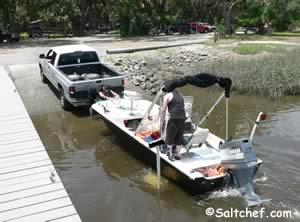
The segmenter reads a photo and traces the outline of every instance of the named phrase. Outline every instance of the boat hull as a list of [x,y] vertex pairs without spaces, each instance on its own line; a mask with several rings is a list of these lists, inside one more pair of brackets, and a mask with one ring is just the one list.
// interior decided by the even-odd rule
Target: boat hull
[[[227,184],[225,182],[225,177],[217,178],[210,180],[203,178],[197,178],[193,180],[170,164],[165,160],[161,158],[161,172],[163,176],[174,182],[181,187],[187,192],[193,195],[200,194],[219,189]],[[152,168],[156,169],[156,153],[152,152],[150,148],[146,147],[138,141],[133,137],[113,123],[108,119],[100,114],[101,118],[114,135],[116,135],[118,141],[122,144],[122,148],[129,152],[137,159],[141,160],[152,167]]]

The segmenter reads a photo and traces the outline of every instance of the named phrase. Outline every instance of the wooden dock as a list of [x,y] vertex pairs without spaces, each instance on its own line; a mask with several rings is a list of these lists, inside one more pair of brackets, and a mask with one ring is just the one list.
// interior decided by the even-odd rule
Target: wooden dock
[[0,110],[0,222],[41,222],[45,221],[62,222],[77,222],[81,220],[66,191],[39,137],[14,84],[3,67],[0,66],[0,97],[1,101]]

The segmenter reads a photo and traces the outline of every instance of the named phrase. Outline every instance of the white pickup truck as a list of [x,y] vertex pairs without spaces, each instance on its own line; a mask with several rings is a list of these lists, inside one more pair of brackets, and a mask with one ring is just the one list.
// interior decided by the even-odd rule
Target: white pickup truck
[[74,106],[76,107],[81,106],[87,106],[94,102],[91,99],[90,92],[95,91],[95,89],[101,85],[110,85],[113,90],[114,91],[121,95],[124,90],[124,82],[125,76],[119,74],[100,62],[97,52],[91,47],[84,45],[70,45],[66,46],[53,47],[45,54],[40,54],[39,59],[39,65],[41,78],[44,83],[50,82],[59,92],[60,103],[63,109],[67,110]]

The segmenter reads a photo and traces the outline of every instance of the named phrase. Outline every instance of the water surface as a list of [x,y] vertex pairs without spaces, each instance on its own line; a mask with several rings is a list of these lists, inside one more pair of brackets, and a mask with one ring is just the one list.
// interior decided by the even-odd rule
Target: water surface
[[[55,111],[49,108],[50,112],[33,113],[31,117],[44,144],[83,221],[93,222],[102,221],[186,221],[229,221],[225,219],[218,219],[205,215],[205,209],[209,207],[229,209],[231,207],[245,210],[246,205],[236,190],[217,191],[208,195],[194,197],[189,195],[171,182],[162,178],[162,190],[160,194],[155,191],[156,182],[155,172],[142,162],[136,159],[124,150],[123,145],[119,143],[117,137],[110,132],[100,119],[90,119],[87,111],[81,109],[73,112]],[[298,218],[287,221],[299,221],[300,199],[300,163],[299,145],[300,131],[299,127],[300,113],[300,97],[285,97],[275,100],[253,96],[242,96],[232,95],[229,102],[229,136],[236,138],[246,137],[250,135],[254,120],[260,111],[268,112],[268,120],[260,125],[255,136],[255,148],[258,157],[264,161],[255,180],[255,189],[258,194],[267,198],[272,198],[272,202],[266,205],[266,211],[275,210],[291,210],[298,213]],[[210,90],[200,90],[193,87],[186,87],[181,90],[185,95],[194,95],[193,119],[197,123],[221,93]],[[225,138],[225,103],[223,102],[216,109],[203,126],[219,136]],[[244,219],[238,218],[230,221],[253,221],[255,219]],[[263,221],[283,221],[283,219],[265,219]]]

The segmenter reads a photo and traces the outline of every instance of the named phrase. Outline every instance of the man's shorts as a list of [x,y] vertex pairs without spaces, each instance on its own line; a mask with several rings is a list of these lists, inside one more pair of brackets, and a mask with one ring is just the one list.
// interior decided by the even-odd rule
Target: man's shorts
[[168,122],[167,127],[166,138],[165,142],[169,145],[183,145],[183,137],[185,125],[185,119],[170,119]]

